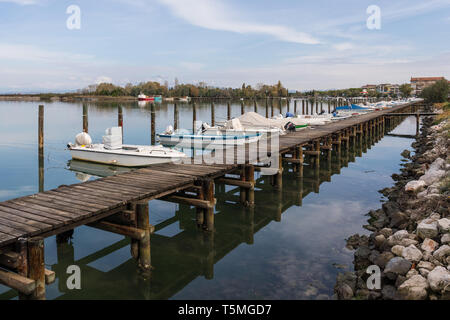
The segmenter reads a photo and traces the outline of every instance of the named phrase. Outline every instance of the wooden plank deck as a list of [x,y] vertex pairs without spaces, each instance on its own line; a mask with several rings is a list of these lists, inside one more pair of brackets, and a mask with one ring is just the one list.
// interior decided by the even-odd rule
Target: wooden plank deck
[[[99,220],[126,209],[127,204],[145,199],[149,200],[159,198],[193,186],[196,180],[203,179],[215,179],[233,171],[238,168],[240,164],[182,164],[166,163],[96,180],[67,186],[61,186],[56,189],[7,201],[0,203],[0,247],[13,243],[19,239],[36,236],[50,236],[83,225]],[[347,119],[324,126],[288,134],[279,138],[281,152],[354,126],[403,109],[411,105],[408,104]],[[235,160],[240,157],[236,155]]]

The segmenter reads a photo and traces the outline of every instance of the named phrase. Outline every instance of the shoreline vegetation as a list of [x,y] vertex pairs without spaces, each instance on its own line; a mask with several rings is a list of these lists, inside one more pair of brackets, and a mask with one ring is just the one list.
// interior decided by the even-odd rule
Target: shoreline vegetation
[[[388,199],[379,210],[370,210],[368,224],[363,227],[372,232],[369,236],[354,235],[347,239],[347,249],[355,250],[353,263],[355,271],[338,274],[335,289],[335,298],[342,300],[358,299],[379,300],[450,300],[450,151],[450,102],[434,104],[434,110],[440,114],[434,119],[430,117],[424,119],[420,135],[412,145],[414,152],[413,156],[407,149],[401,153],[405,160],[400,174],[392,174],[395,186],[378,191]],[[369,290],[367,284],[371,274],[367,271],[370,266],[378,266],[381,272],[381,285],[379,289]]]
[[[164,98],[174,98],[187,97],[205,99],[248,99],[287,98],[296,96],[320,98],[331,97],[360,97],[362,92],[362,88],[354,88],[322,91],[318,90],[304,91],[290,91],[279,81],[273,85],[269,85],[260,83],[253,87],[244,83],[240,88],[230,88],[209,86],[203,82],[196,84],[179,84],[176,79],[174,87],[169,87],[167,81],[163,84],[151,81],[134,85],[130,83],[123,87],[115,85],[111,83],[101,83],[97,85],[91,85],[86,88],[75,91],[77,92],[59,93],[15,94],[0,94],[0,101],[138,101],[138,95],[142,93],[149,96],[161,96]],[[387,97],[389,95],[375,92],[369,92],[367,96],[373,98],[380,98]],[[407,91],[403,96],[409,96],[411,91]]]

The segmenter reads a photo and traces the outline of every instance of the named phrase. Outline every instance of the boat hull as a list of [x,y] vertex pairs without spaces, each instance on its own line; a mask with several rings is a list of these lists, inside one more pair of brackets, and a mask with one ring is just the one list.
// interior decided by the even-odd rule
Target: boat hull
[[215,149],[223,147],[227,147],[243,145],[250,143],[256,142],[261,139],[261,134],[254,135],[247,138],[227,138],[224,136],[212,136],[190,135],[168,135],[160,134],[158,136],[161,144],[167,146],[175,146],[183,148],[206,149]]
[[158,157],[154,156],[150,157],[145,156],[131,155],[119,154],[108,152],[95,151],[75,149],[70,149],[72,159],[76,160],[87,161],[97,163],[105,164],[128,167],[143,167],[151,165],[172,162],[178,162],[183,158],[179,157]]

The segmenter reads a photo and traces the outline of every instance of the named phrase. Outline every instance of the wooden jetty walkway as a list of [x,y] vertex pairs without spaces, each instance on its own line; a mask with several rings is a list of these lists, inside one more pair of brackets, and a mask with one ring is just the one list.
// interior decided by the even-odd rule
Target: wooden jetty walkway
[[[240,201],[243,205],[250,206],[254,205],[254,192],[255,186],[254,171],[260,169],[253,165],[255,159],[248,156],[242,162],[235,153],[234,163],[228,164],[162,164],[92,181],[66,186],[33,195],[0,202],[0,282],[18,291],[21,298],[38,299],[45,299],[45,285],[55,280],[55,273],[44,268],[44,238],[69,232],[79,226],[85,225],[130,237],[132,254],[139,262],[140,267],[145,270],[151,269],[150,246],[150,236],[154,229],[149,223],[149,213],[148,200],[159,199],[180,203],[195,207],[197,211],[197,225],[202,227],[207,232],[214,232],[214,209],[216,202],[214,195],[214,184],[225,184],[240,188]],[[281,190],[282,184],[283,163],[291,163],[299,176],[303,176],[303,164],[305,155],[312,158],[318,167],[321,156],[331,157],[331,150],[341,153],[341,146],[348,149],[349,143],[377,135],[393,122],[399,123],[400,117],[389,118],[389,114],[406,112],[416,107],[417,103],[411,103],[389,109],[373,112],[326,125],[284,135],[279,138],[279,165],[277,174],[273,178],[273,185]]]

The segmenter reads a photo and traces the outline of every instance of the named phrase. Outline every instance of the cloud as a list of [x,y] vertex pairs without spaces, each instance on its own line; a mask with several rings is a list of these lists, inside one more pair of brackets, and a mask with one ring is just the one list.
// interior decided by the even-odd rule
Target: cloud
[[68,63],[76,61],[87,61],[94,58],[92,55],[79,54],[69,53],[70,52],[53,51],[32,45],[17,44],[5,43],[0,43],[0,60],[28,61],[31,62],[61,62]]
[[0,0],[0,3],[13,3],[21,5],[29,5],[38,4],[39,1],[37,0]]
[[226,31],[245,34],[243,33],[263,34],[270,35],[278,39],[283,41],[304,44],[319,44],[318,40],[306,33],[297,31],[285,26],[254,23],[245,22],[237,17],[235,11],[231,8],[216,0],[158,0],[163,4],[169,7],[173,14],[179,17],[193,25],[208,29]]
[[97,84],[106,83],[111,83],[113,82],[112,78],[105,76],[100,76],[96,79],[95,83]]

